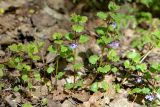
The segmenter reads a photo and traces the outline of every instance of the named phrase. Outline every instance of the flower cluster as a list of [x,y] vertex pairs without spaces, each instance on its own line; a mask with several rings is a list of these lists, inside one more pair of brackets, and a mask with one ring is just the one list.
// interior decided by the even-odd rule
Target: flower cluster
[[114,48],[118,48],[119,46],[119,42],[118,41],[114,41],[110,43],[109,42],[108,46]]
[[146,95],[145,98],[146,100],[153,101],[155,99],[154,95],[150,94],[151,95]]
[[112,25],[111,26],[115,29],[117,26],[118,25],[114,22],[110,24]]
[[142,82],[142,78],[141,77],[137,77],[136,80],[137,83],[141,83]]
[[73,49],[77,48],[78,45],[74,43],[73,42],[70,46],[71,49]]

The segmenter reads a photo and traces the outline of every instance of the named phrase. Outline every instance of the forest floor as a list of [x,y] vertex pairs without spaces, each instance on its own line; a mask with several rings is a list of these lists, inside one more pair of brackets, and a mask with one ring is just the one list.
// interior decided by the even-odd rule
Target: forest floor
[[[45,48],[43,48],[42,53],[45,61],[49,64],[53,59],[54,61],[55,56],[48,53],[46,47],[51,44],[50,39],[52,34],[56,32],[60,32],[64,34],[70,31],[71,26],[71,22],[69,20],[70,15],[74,12],[82,14],[88,16],[89,21],[87,23],[86,27],[86,31],[90,36],[91,39],[89,41],[85,46],[86,47],[81,46],[76,50],[79,52],[89,49],[96,53],[100,52],[95,44],[96,44],[94,29],[97,25],[101,25],[102,22],[99,19],[95,18],[96,11],[94,12],[82,12],[83,5],[77,5],[76,7],[67,0],[0,0],[0,7],[4,9],[5,13],[0,15],[0,63],[2,64],[6,62],[10,56],[10,54],[7,49],[8,46],[14,43],[23,43],[35,41],[40,39],[45,41]],[[8,75],[0,79],[1,84],[4,83],[5,85],[0,91],[0,107],[21,107],[21,105],[27,102],[31,103],[35,107],[146,107],[136,103],[137,101],[128,99],[127,89],[121,89],[119,93],[116,93],[112,86],[105,92],[102,93],[98,91],[99,92],[91,93],[90,91],[82,89],[72,91],[63,89],[63,87],[66,81],[63,79],[57,81],[58,87],[57,85],[57,90],[50,91],[49,87],[45,84],[34,84],[34,90],[29,90],[21,86],[22,92],[14,92],[11,86],[16,81],[19,74],[16,70],[8,69],[11,71],[6,71]],[[122,31],[123,37],[120,43],[120,47],[116,50],[123,56],[126,51],[133,50],[129,45],[131,40],[137,35],[133,29],[129,28],[124,28]],[[110,84],[115,80],[115,76],[111,74],[104,76],[105,80]],[[51,84],[54,84],[55,78],[51,76]],[[43,105],[43,104],[47,98],[47,105]],[[41,63],[36,62],[37,66],[41,66]],[[65,69],[70,69],[68,64]],[[62,62],[60,65],[61,66],[65,65]],[[84,81],[89,83],[89,80]],[[154,58],[157,59],[158,55]]]

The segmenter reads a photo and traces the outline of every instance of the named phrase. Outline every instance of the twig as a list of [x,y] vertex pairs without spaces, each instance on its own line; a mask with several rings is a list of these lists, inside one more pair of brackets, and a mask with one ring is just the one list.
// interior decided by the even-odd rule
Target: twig
[[152,52],[153,48],[152,49],[148,51],[140,61],[141,64],[151,52]]

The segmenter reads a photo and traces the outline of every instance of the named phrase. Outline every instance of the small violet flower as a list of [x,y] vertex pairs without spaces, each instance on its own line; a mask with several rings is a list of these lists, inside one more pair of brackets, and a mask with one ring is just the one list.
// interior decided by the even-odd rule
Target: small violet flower
[[73,49],[77,48],[78,45],[74,43],[70,45],[70,48]]
[[119,42],[118,41],[114,41],[110,43],[109,42],[108,46],[114,48],[118,48],[119,46]]
[[114,22],[112,24],[111,22],[111,26],[113,27],[114,30],[117,26],[118,25]]
[[141,77],[137,77],[136,80],[137,83],[141,83],[142,82],[142,78]]
[[153,101],[155,97],[154,96],[150,94],[151,95],[146,95],[145,98],[146,100]]

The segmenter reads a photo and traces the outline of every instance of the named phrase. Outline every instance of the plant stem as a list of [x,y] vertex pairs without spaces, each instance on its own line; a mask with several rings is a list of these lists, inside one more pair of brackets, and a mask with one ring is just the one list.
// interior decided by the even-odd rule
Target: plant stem
[[[74,57],[74,62],[73,62],[75,66],[76,62],[76,48],[75,48],[73,53]],[[76,82],[76,73],[75,68],[73,72],[74,72],[74,85]],[[77,35],[75,31],[75,41],[74,39],[75,44],[77,44],[76,37]]]
[[57,58],[56,63],[56,70],[55,79],[56,77],[55,84],[56,89],[57,87],[57,77],[59,64],[59,58]]
[[141,64],[151,52],[152,52],[153,48],[149,50],[140,61]]
[[[102,50],[101,56],[102,55],[100,58],[100,62],[98,67],[100,67],[103,63],[103,56],[105,48],[103,45]],[[98,74],[97,70],[96,73],[93,78],[91,82],[92,84],[94,82]]]
[[[59,56],[56,61],[56,65],[55,78],[55,87],[57,90],[57,77],[59,65]],[[59,53],[59,47],[57,45],[57,49]]]
[[100,59],[99,67],[102,65],[103,61],[103,56],[105,48],[103,45],[102,50],[101,56],[102,55]]

